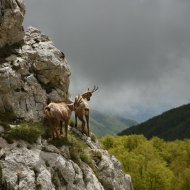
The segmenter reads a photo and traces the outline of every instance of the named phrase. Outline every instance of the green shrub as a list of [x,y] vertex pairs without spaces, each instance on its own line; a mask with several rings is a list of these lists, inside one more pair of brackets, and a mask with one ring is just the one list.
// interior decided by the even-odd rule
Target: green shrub
[[62,147],[63,145],[67,146],[71,145],[70,141],[68,141],[70,140],[63,137],[60,138],[57,138],[50,141],[49,143],[50,143],[58,148]]
[[78,148],[76,148],[72,146],[72,147],[69,148],[69,151],[71,160],[72,160],[80,166],[81,165],[80,154],[77,149]]
[[92,159],[90,153],[89,155],[88,147],[84,142],[78,139],[73,135],[70,135],[70,140],[69,138],[70,143],[70,147],[69,150],[71,159],[75,162],[80,165],[82,161],[86,163],[91,167],[92,165]]
[[70,145],[69,150],[71,159],[75,162],[80,165],[81,161],[80,156],[84,150],[87,146],[85,143],[77,139],[74,135],[70,135],[69,139]]
[[44,127],[39,123],[24,123],[22,124],[21,124],[14,128],[9,131],[9,136],[12,138],[17,139],[21,139],[26,141],[30,143],[35,143],[38,138],[39,137],[43,134],[44,134],[45,130],[44,132]]
[[109,150],[109,149],[113,148],[114,144],[114,137],[113,137],[109,135],[105,136],[103,136],[105,137],[101,139],[101,143],[105,149]]
[[88,151],[86,150],[85,150],[81,152],[80,155],[80,159],[91,167],[93,167],[92,158]]
[[101,160],[102,159],[102,155],[100,151],[96,150],[92,151],[91,150],[91,154],[93,158],[96,158]]
[[91,140],[94,142],[96,142],[96,136],[93,134],[91,134]]

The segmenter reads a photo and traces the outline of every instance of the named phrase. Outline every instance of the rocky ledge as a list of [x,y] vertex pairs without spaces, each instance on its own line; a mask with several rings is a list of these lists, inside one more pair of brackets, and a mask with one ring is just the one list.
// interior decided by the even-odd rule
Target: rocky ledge
[[[92,139],[83,135],[75,128],[71,128],[71,133],[69,139],[70,144],[63,145],[58,148],[44,140],[38,139],[36,143],[30,144],[22,140],[10,142],[9,143],[2,137],[0,137],[0,186],[5,190],[19,189],[20,190],[32,190],[36,189],[43,190],[97,190],[130,190],[132,189],[130,176],[123,173],[121,169],[121,163],[113,156],[109,155],[107,151],[103,150],[98,143],[91,140]],[[83,143],[82,147],[78,145]],[[71,142],[75,142],[73,146]],[[88,160],[89,157],[93,160]]]

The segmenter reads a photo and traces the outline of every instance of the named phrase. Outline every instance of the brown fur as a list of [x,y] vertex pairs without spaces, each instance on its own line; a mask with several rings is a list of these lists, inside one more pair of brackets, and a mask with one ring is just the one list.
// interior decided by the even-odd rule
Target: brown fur
[[67,139],[68,133],[68,126],[72,111],[74,110],[74,106],[78,106],[79,102],[77,101],[80,99],[76,98],[75,97],[75,102],[71,103],[72,104],[67,104],[64,102],[57,103],[53,103],[53,102],[49,104],[45,107],[44,112],[51,126],[50,127],[53,139],[54,138],[60,138],[60,137],[62,133],[62,122],[64,122],[65,126],[65,136]]
[[90,101],[90,99],[92,95],[92,93],[98,90],[98,89],[99,88],[94,86],[93,90],[90,91],[88,88],[88,91],[78,96],[78,97],[80,100],[80,101],[79,105],[75,107],[75,127],[77,127],[77,118],[79,118],[79,119],[82,123],[82,131],[84,134],[85,128],[85,121],[86,119],[87,130],[87,134],[89,137],[90,133],[89,120],[89,116],[90,110],[89,105],[87,101]]

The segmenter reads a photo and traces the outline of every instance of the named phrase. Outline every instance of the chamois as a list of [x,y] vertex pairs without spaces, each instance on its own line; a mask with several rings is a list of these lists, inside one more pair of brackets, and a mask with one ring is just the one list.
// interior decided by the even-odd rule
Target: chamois
[[55,103],[54,102],[50,103],[45,107],[44,112],[49,122],[52,135],[53,139],[55,138],[59,138],[62,133],[62,122],[64,122],[65,126],[65,136],[67,139],[68,127],[68,126],[72,111],[74,111],[75,107],[79,106],[80,102],[82,98],[78,97],[76,97],[74,102],[73,102],[70,104],[66,104],[65,102]]
[[[85,128],[85,120],[86,119],[87,130],[87,134],[88,136],[90,135],[89,122],[89,114],[90,110],[89,105],[87,101],[90,101],[90,99],[93,93],[98,90],[98,87],[94,86],[94,87],[91,91],[88,87],[88,90],[82,94],[77,97],[80,99],[79,105],[75,107],[75,127],[77,127],[77,118],[79,118],[79,119],[82,123],[82,131],[84,134]],[[84,120],[84,116],[86,118]]]

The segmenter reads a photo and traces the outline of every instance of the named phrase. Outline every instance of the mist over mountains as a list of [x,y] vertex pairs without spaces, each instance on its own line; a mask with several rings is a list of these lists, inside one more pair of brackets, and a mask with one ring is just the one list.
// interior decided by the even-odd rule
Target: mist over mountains
[[112,114],[112,115],[107,113],[103,113],[96,110],[92,110],[91,112],[90,123],[92,132],[96,134],[96,135],[100,137],[106,135],[115,135],[120,132],[132,126],[137,124],[137,122],[133,120],[131,120],[121,116]]
[[139,121],[143,121],[166,110],[190,102],[190,90],[189,86],[190,82],[190,50],[190,27],[189,23],[190,13],[190,1],[184,0],[132,0],[128,1],[122,0],[112,1],[108,0],[100,1],[91,1],[87,0],[73,1],[31,0],[33,1],[26,1],[27,9],[24,24],[26,28],[30,25],[35,26],[48,35],[54,42],[58,48],[64,52],[70,64],[72,73],[70,89],[70,93],[74,96],[79,93],[94,85],[98,85],[100,90],[93,98],[92,104],[94,109],[108,112],[110,110],[116,113],[126,113],[127,118],[130,113],[133,119]]

